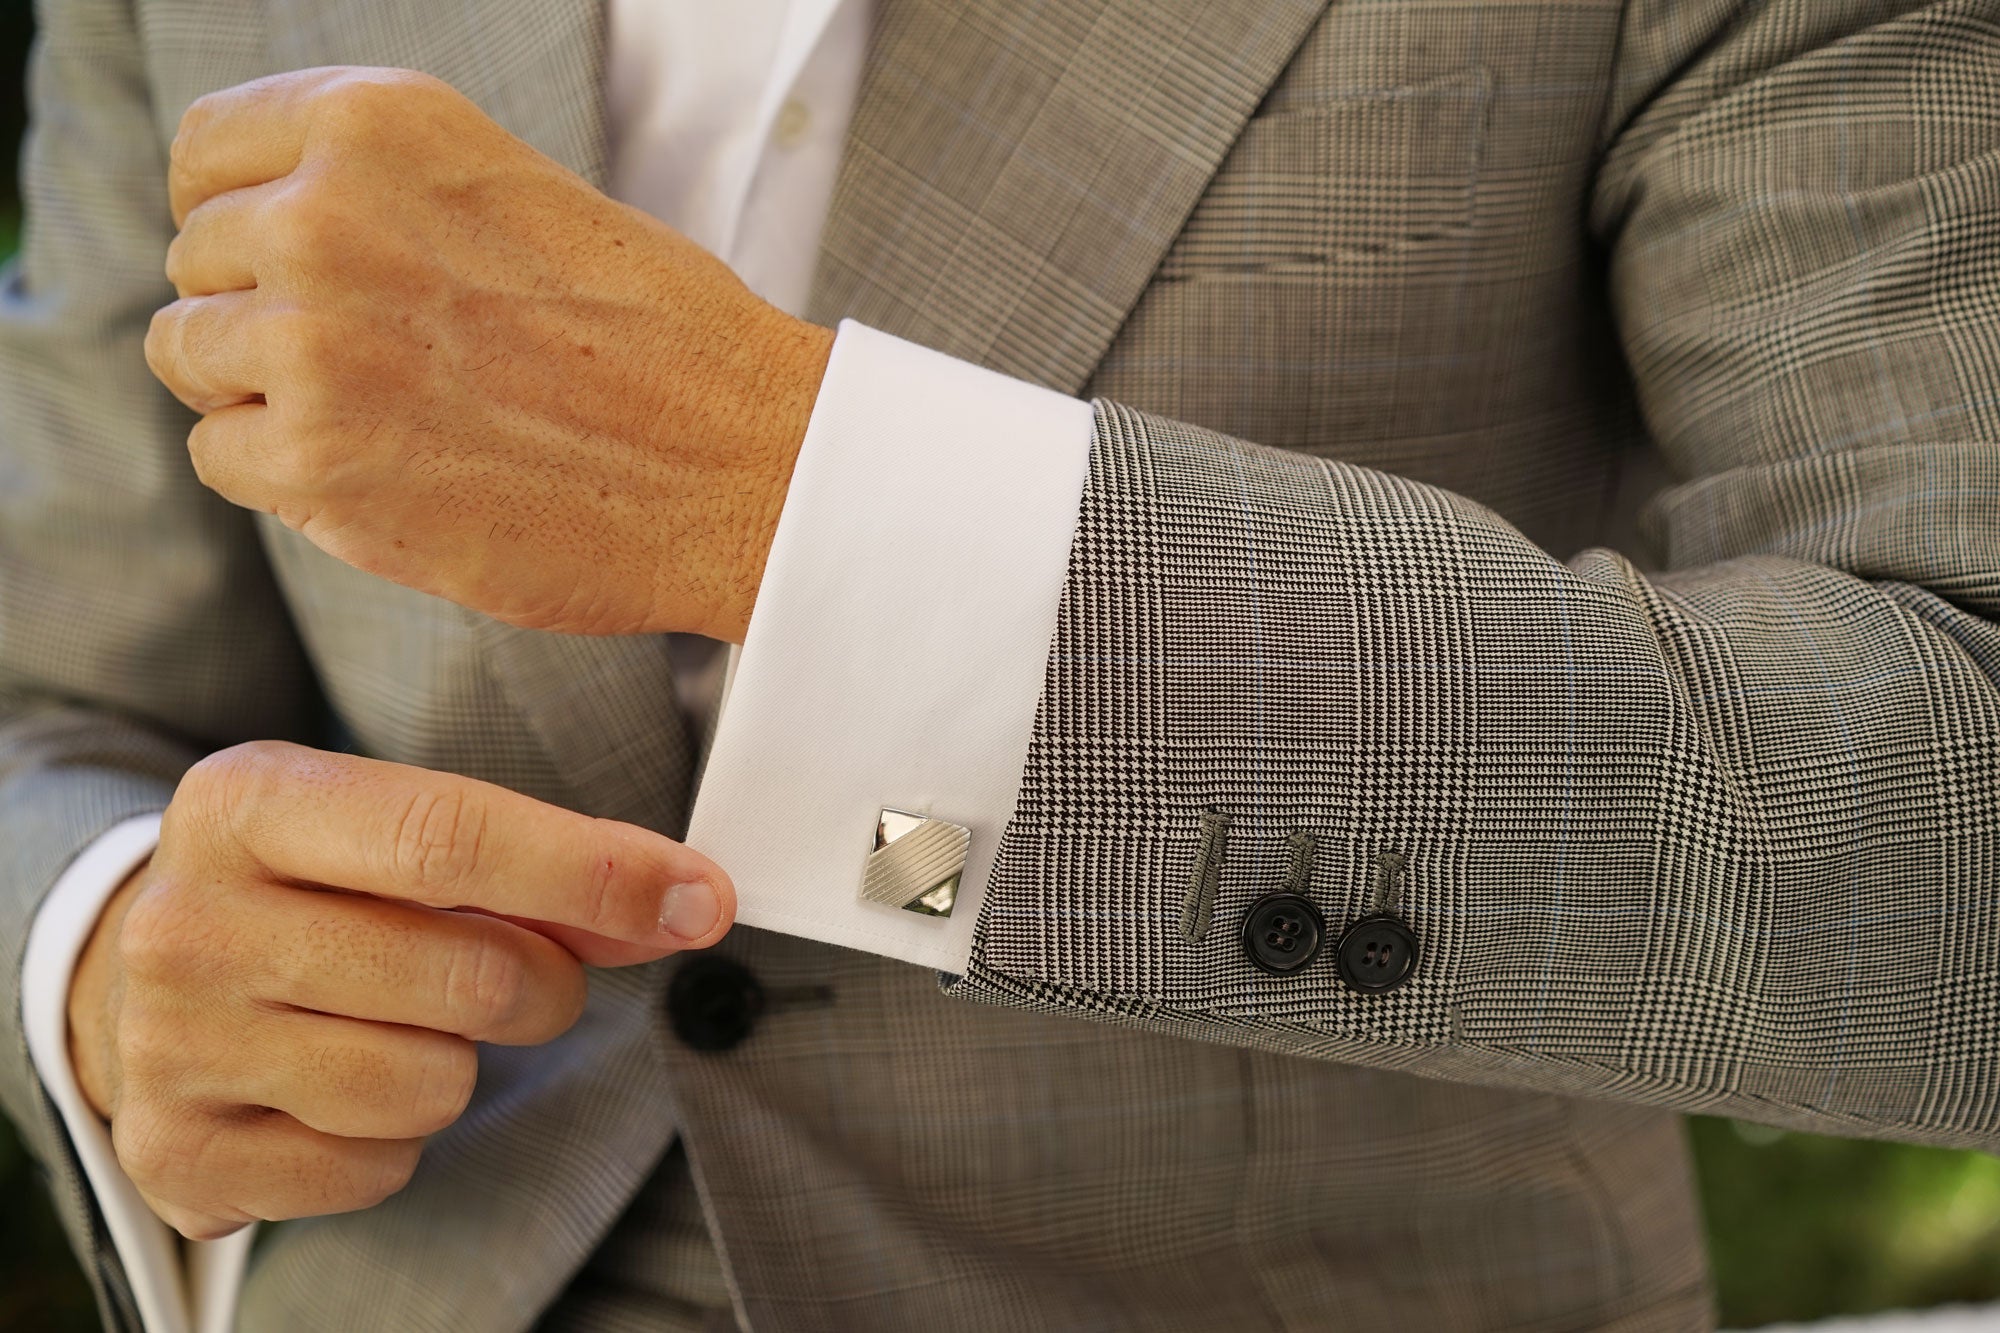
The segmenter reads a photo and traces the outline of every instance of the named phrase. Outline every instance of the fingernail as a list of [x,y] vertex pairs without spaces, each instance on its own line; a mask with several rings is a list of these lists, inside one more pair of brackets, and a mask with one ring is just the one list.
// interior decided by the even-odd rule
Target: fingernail
[[671,886],[664,897],[660,915],[661,929],[685,940],[693,940],[705,936],[714,928],[720,913],[719,901],[713,887],[705,881],[692,881]]

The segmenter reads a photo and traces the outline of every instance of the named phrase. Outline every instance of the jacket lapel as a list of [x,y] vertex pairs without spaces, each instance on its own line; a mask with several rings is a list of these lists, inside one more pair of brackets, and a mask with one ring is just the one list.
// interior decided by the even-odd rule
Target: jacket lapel
[[810,314],[824,324],[846,316],[953,355],[1069,393],[1082,388],[1245,121],[1325,7],[1320,0],[878,0],[875,34],[820,255]]

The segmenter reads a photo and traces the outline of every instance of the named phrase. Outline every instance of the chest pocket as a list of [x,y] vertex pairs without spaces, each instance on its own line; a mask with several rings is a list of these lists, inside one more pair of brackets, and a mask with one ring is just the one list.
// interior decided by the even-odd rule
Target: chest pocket
[[1492,77],[1484,67],[1471,67],[1415,84],[1293,94],[1280,89],[1248,123],[1161,265],[1157,277],[1168,282],[1219,274],[1388,265],[1401,270],[1458,262],[1472,233],[1493,93]]
[[1485,68],[1469,64],[1405,84],[1360,84],[1351,73],[1302,59],[1250,120],[1172,245],[1092,383],[1092,392],[1263,443],[1321,452],[1463,487],[1469,479],[1453,447],[1426,458],[1410,441],[1444,438],[1475,424],[1485,405],[1486,359],[1504,342],[1489,336],[1491,271],[1511,262],[1512,245],[1497,233],[1482,186],[1494,97],[1493,79]]

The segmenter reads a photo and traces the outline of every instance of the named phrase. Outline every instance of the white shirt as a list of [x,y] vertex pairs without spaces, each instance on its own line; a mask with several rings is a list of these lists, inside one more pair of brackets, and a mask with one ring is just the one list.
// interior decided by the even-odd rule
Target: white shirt
[[[738,923],[803,935],[949,971],[963,970],[998,839],[1017,796],[1086,471],[1092,423],[1090,406],[847,322],[841,325],[795,471],[693,812],[688,842],[728,870],[739,892]],[[866,52],[870,0],[609,0],[608,102],[612,139],[610,193],[666,221],[724,259],[759,295],[796,314],[804,307]],[[225,1333],[232,1323],[252,1229],[212,1243],[182,1243],[149,1210],[119,1167],[106,1128],[83,1100],[67,1058],[66,997],[75,962],[105,899],[157,843],[157,815],[121,823],[83,852],[51,889],[30,932],[23,972],[23,1016],[32,1059],[71,1136],[151,1333]],[[940,815],[973,831],[956,908],[947,919],[861,902],[856,891],[882,806]]]

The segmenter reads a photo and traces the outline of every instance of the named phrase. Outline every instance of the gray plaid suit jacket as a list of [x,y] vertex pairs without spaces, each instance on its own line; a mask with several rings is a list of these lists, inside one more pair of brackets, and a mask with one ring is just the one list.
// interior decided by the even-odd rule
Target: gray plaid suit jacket
[[[877,958],[747,930],[724,944],[787,1000],[728,1055],[696,1056],[662,1031],[663,966],[598,976],[586,1021],[547,1049],[487,1052],[481,1095],[400,1196],[370,1212],[283,1225],[257,1255],[244,1304],[247,1328],[516,1329],[554,1298],[679,1135],[741,1320],[756,1329],[1689,1328],[1709,1318],[1677,1111],[1712,1111],[1816,1130],[1993,1147],[2000,1124],[2000,522],[2000,21],[1978,0],[884,0],[823,252],[815,305],[1100,402],[1090,476],[1027,770],[966,974],[937,979]],[[139,339],[165,289],[162,148],[192,97],[280,67],[359,61],[433,70],[539,148],[602,179],[602,12],[592,0],[48,0],[36,73],[27,246],[0,303],[0,927],[17,947],[41,893],[80,846],[122,815],[157,808],[199,752],[247,736],[329,739],[671,831],[683,821],[694,749],[675,714],[663,646],[519,632],[365,577],[202,491],[183,454],[187,418],[145,374]],[[1309,892],[1336,926],[1368,910],[1379,853],[1404,856],[1402,907],[1425,949],[1415,980],[1386,996],[1347,992],[1325,962],[1287,979],[1251,969],[1232,935],[1300,828],[1320,845]],[[38,1154],[115,1319],[121,1280],[17,1039],[0,1062],[0,1095]],[[1179,930],[1204,810],[1234,821],[1208,934]]]

